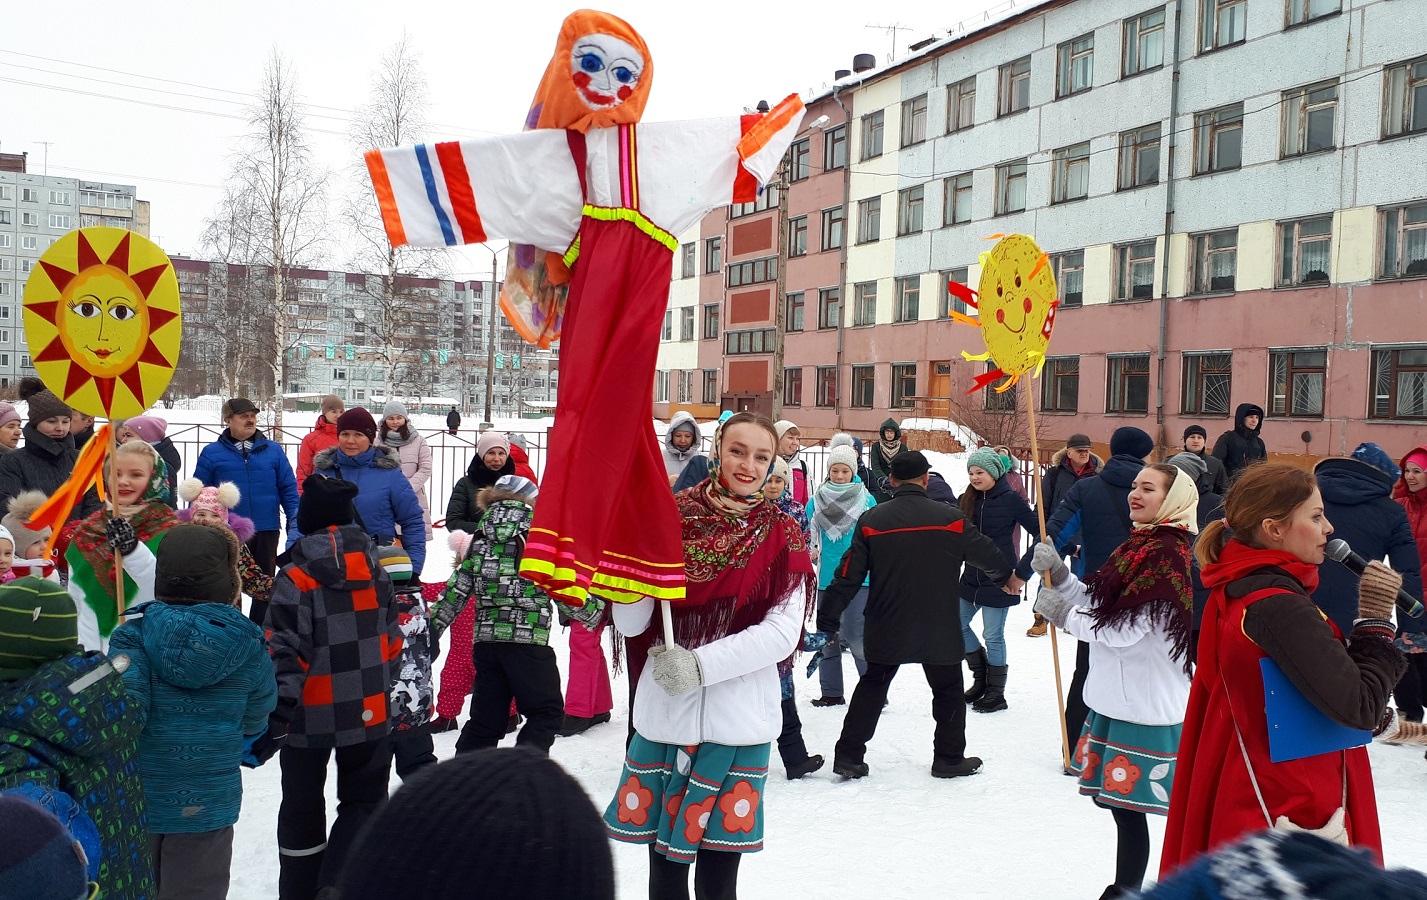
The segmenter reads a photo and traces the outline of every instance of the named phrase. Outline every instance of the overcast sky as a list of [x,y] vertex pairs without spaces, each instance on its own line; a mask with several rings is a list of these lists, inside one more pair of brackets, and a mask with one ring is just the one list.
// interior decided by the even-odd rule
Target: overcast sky
[[[242,107],[273,47],[291,59],[309,112],[317,160],[341,179],[357,156],[345,137],[349,111],[365,101],[374,64],[406,30],[423,62],[430,88],[431,139],[446,139],[518,131],[553,48],[560,21],[577,6],[567,0],[376,2],[372,0],[249,0],[208,3],[126,0],[122,2],[16,0],[5,5],[5,27],[0,30],[0,151],[30,153],[30,171],[43,172],[47,147],[49,173],[138,185],[140,198],[152,201],[152,234],[169,253],[199,254],[198,237],[217,200],[234,139],[245,130]],[[719,4],[622,0],[602,7],[628,21],[650,45],[656,71],[646,121],[725,115],[796,92],[819,90],[859,52],[875,53],[880,65],[893,50],[893,36],[880,26],[899,24],[895,52],[994,6],[1002,0],[921,0],[884,6],[846,0],[783,2],[732,0]],[[488,277],[490,255],[477,251],[455,265],[457,278]],[[331,265],[341,267],[343,251],[334,248]]]

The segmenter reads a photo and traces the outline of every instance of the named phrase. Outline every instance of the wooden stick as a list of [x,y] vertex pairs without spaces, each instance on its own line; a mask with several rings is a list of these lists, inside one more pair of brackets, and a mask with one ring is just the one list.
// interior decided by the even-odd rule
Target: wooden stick
[[[1070,739],[1065,718],[1065,700],[1058,647],[1057,629],[1053,623],[1047,622],[1051,643],[1056,692],[1062,743],[1063,766],[1067,768],[1071,765],[1070,746]],[[1024,391],[1026,398],[1031,449],[1034,465],[1033,470],[1039,473],[1038,466],[1039,462],[1038,445],[1035,422],[1033,391],[1028,389]],[[1045,498],[1038,496],[1037,511],[1041,542],[1047,542],[1045,518]],[[1046,586],[1054,586],[1047,571],[1040,576]]]
[[672,608],[669,601],[659,600],[654,601],[659,605],[661,612],[664,636],[666,648],[675,646],[672,618]]
[[[116,613],[119,625],[124,622],[125,599],[123,563],[123,554],[116,548],[114,552]],[[108,456],[111,463],[111,470],[117,444],[117,430],[110,422]],[[111,518],[118,515],[117,510],[117,501],[113,493],[114,486],[110,484],[107,491],[113,500],[113,508],[110,512]]]

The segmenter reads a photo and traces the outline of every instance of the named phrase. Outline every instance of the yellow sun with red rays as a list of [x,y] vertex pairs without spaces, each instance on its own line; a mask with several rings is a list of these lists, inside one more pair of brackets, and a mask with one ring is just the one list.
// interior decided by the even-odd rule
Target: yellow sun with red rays
[[23,304],[26,334],[34,366],[45,385],[75,410],[111,419],[141,415],[160,397],[170,381],[179,357],[182,327],[178,282],[169,258],[158,246],[141,236],[120,228],[96,227],[73,230],[56,241],[42,256],[27,283]]

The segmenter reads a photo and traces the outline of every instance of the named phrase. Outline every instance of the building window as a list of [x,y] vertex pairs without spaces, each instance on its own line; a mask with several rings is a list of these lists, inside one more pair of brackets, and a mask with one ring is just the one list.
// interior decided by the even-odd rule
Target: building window
[[0,210],[0,225],[8,225],[12,224],[12,214],[10,210]]
[[767,282],[776,280],[778,259],[776,256],[762,258],[735,263],[730,263],[727,269],[727,286],[731,288]]
[[656,370],[654,403],[667,403],[669,400],[669,380],[670,373],[665,370]]
[[1029,108],[1030,68],[1031,57],[1027,56],[999,67],[998,116],[1004,116]]
[[681,278],[690,278],[696,276],[696,243],[684,244],[681,248]]
[[22,202],[36,203],[40,203],[40,195],[38,189],[22,188]]
[[1341,7],[1341,0],[1289,0],[1288,9],[1287,25],[1291,26],[1308,22],[1339,12]]
[[1160,122],[1124,132],[1120,136],[1120,164],[1118,188],[1124,190],[1158,182],[1161,133]]
[[898,277],[895,282],[895,297],[894,322],[910,322],[919,320],[920,275]]
[[917,393],[916,382],[916,363],[905,363],[891,365],[891,409],[912,408]]
[[730,218],[738,218],[758,212],[778,208],[780,201],[779,188],[775,185],[771,184],[758,190],[755,200],[750,202],[731,204],[729,214]]
[[880,239],[880,216],[881,196],[858,201],[859,218],[857,242],[861,244],[874,242]]
[[1184,353],[1183,358],[1183,383],[1181,413],[1190,415],[1227,417],[1230,413],[1231,381],[1231,353],[1225,352],[1210,353]]
[[1108,357],[1108,375],[1106,413],[1146,413],[1148,409],[1149,387],[1149,354],[1133,354],[1129,355],[1112,355]]
[[866,160],[879,157],[883,154],[883,146],[885,111],[879,110],[862,117],[862,130],[861,159]]
[[1243,103],[1236,103],[1221,108],[1197,114],[1195,118],[1195,140],[1196,146],[1195,175],[1237,169],[1241,163],[1243,112]]
[[1125,20],[1123,28],[1123,45],[1122,76],[1127,77],[1161,67],[1163,60],[1165,13],[1162,7]]
[[722,268],[722,236],[716,236],[705,239],[705,261],[704,274],[710,274],[718,273]]
[[37,213],[25,212],[21,212],[21,226],[39,227],[39,217]]
[[1280,240],[1280,267],[1277,287],[1314,284],[1327,284],[1330,279],[1330,266],[1332,215],[1318,217],[1279,224]]
[[672,310],[666,310],[663,321],[661,332],[661,341],[672,341],[673,318],[673,314]]
[[[21,249],[33,251],[38,250],[38,237],[33,235],[21,235]],[[9,235],[5,235],[5,246],[9,246]]]
[[928,96],[924,94],[903,102],[901,112],[901,146],[906,147],[924,142],[926,138],[926,131],[928,107]]
[[996,169],[996,214],[1001,215],[1024,211],[1026,204],[1027,158],[1017,160],[999,165]]
[[824,251],[841,248],[844,240],[844,223],[845,215],[843,207],[839,206],[822,212],[822,236],[821,249]]
[[692,402],[692,371],[685,370],[679,372],[677,402],[684,404]]
[[1427,275],[1427,202],[1382,211],[1383,231],[1383,251],[1381,277],[1390,278]]
[[1093,31],[1058,46],[1057,98],[1061,98],[1090,89],[1093,81],[1093,64],[1094,36]]
[[72,192],[63,190],[50,190],[49,195],[51,205],[62,205],[67,206],[72,204]]
[[802,395],[803,371],[801,367],[784,368],[783,397],[783,406],[788,407],[802,407]]
[[1237,253],[1237,228],[1193,236],[1193,265],[1190,293],[1201,294],[1235,291]]
[[1153,296],[1153,289],[1155,258],[1155,242],[1151,240],[1116,246],[1116,285],[1114,299],[1118,301],[1148,299]]
[[838,390],[838,370],[836,366],[818,366],[816,370],[816,390],[815,405],[820,408],[831,408],[837,406]]
[[971,217],[973,182],[973,173],[965,172],[946,179],[944,190],[943,213],[943,224],[948,225],[970,223]]
[[9,186],[0,185],[0,200],[13,200],[13,187]]
[[695,332],[695,308],[691,306],[680,309],[680,342],[694,341]]
[[824,137],[824,170],[829,171],[844,168],[847,162],[847,125],[842,125],[826,131]]
[[347,380],[347,371],[342,369],[333,369],[333,380]]
[[770,353],[775,351],[775,330],[770,328],[758,329],[725,332],[725,352],[729,355],[736,355]]
[[837,328],[841,321],[840,287],[823,289],[819,290],[818,329],[826,329]]
[[1271,355],[1271,393],[1269,414],[1273,416],[1321,418],[1324,410],[1327,353],[1325,348],[1274,351]]
[[717,339],[719,335],[720,313],[720,303],[715,303],[705,304],[703,310],[703,329],[702,338],[706,340]]
[[0,233],[0,249],[10,248],[12,244],[12,235]]
[[1048,358],[1042,374],[1042,393],[1041,404],[1043,412],[1074,413],[1078,411],[1079,361],[1078,356]]
[[50,228],[68,230],[71,226],[71,218],[69,215],[57,214],[50,214],[48,217],[48,223]]
[[923,228],[924,184],[900,191],[898,195],[898,235],[902,236],[921,232]]
[[[996,387],[1004,383],[1004,379],[1000,379],[982,389],[983,405],[983,410],[990,412],[1014,412],[1018,406],[1018,386],[1012,386],[1002,392],[996,391]],[[985,368],[987,374],[996,368],[995,362],[987,362]]]
[[808,251],[807,245],[808,225],[806,215],[789,219],[788,226],[788,252],[790,257],[800,257],[806,255]]
[[868,326],[876,323],[877,281],[870,281],[854,284],[854,303],[853,326]]
[[11,287],[10,283],[6,282],[0,282],[0,297],[9,296]]
[[792,332],[800,332],[804,330],[804,311],[805,305],[803,292],[795,292],[786,294],[785,305],[785,331]]
[[938,318],[948,318],[954,312],[964,315],[969,315],[969,308],[964,300],[952,293],[948,286],[953,282],[965,285],[969,276],[967,267],[955,268],[939,272]]
[[1427,56],[1418,59],[1386,68],[1384,74],[1384,107],[1382,132],[1383,138],[1427,130]]
[[789,151],[789,179],[794,182],[806,179],[811,175],[810,148],[810,138],[805,138],[792,142]]
[[851,386],[852,391],[851,406],[855,408],[872,408],[874,404],[875,388],[875,367],[871,365],[852,365]]
[[1052,190],[1052,203],[1060,203],[1087,198],[1088,189],[1090,158],[1090,146],[1088,142],[1078,144],[1053,151]]
[[1200,47],[1201,53],[1207,51],[1241,42],[1245,39],[1247,0],[1201,0]]
[[947,133],[957,132],[972,127],[974,123],[976,88],[976,80],[974,76],[948,86]]
[[1051,255],[1050,259],[1057,286],[1057,291],[1061,308],[1082,307],[1083,301],[1084,250],[1078,250]]
[[1371,418],[1427,420],[1427,348],[1421,347],[1403,348],[1374,348],[1373,353],[1373,377],[1374,391]]
[[1333,81],[1284,92],[1282,107],[1282,156],[1287,157],[1331,149],[1335,146],[1334,136],[1338,91],[1337,82]]

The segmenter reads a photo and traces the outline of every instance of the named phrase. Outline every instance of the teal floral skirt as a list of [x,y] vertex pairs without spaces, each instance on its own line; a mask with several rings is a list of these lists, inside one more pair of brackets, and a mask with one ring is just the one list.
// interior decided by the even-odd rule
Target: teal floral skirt
[[1098,805],[1161,815],[1167,815],[1182,725],[1154,726],[1134,724],[1104,716],[1092,710],[1088,716],[1075,750],[1072,767],[1078,776],[1080,793],[1093,798]]
[[762,801],[770,757],[770,744],[734,747],[711,743],[682,746],[652,742],[636,733],[631,741],[618,788],[603,818],[612,839],[635,844],[654,844],[657,851],[673,862],[693,863],[699,848],[728,852],[754,852],[762,849],[764,821]]

